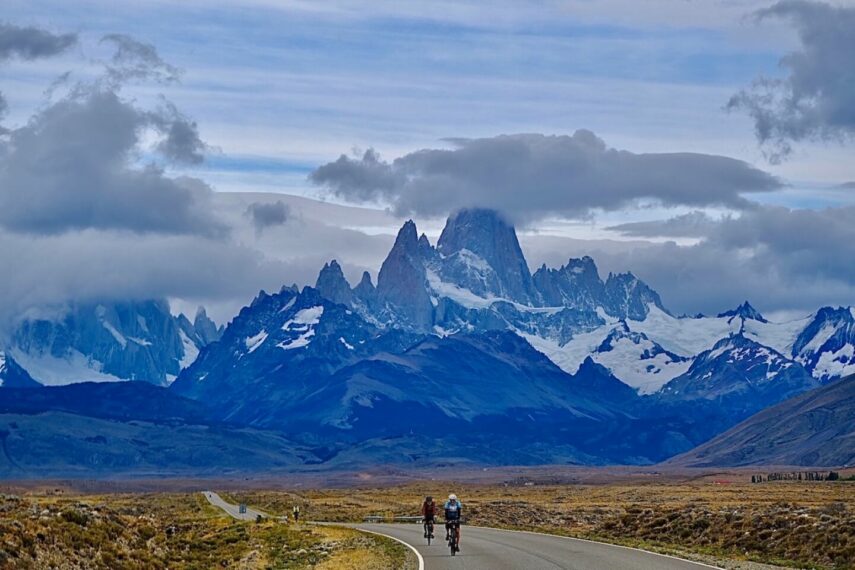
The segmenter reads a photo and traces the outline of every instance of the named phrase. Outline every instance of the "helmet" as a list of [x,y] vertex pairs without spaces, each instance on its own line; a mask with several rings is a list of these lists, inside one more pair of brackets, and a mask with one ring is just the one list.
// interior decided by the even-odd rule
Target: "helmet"
[[448,499],[451,501],[457,501],[457,497],[455,493],[454,495],[453,493],[449,495]]
[[431,496],[426,496],[425,500],[427,501],[425,502],[429,502],[433,501],[433,497]]

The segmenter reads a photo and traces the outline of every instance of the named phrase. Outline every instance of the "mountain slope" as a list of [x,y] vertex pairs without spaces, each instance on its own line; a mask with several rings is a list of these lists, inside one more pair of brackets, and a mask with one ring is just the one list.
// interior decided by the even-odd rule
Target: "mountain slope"
[[42,385],[35,381],[13,358],[0,350],[0,388],[38,388]]
[[177,376],[181,369],[193,360],[201,347],[215,340],[220,332],[201,309],[192,324],[184,315],[177,318],[172,315],[165,300],[134,301],[72,304],[60,311],[23,320],[13,333],[10,353],[34,378],[47,385],[55,385],[86,381],[140,380],[165,386]]
[[855,309],[848,307],[825,307],[818,310],[813,319],[798,336],[793,345],[792,350],[793,357],[804,365],[816,377],[823,381],[855,373]]
[[722,414],[734,418],[741,419],[764,408],[817,386],[818,382],[799,364],[741,334],[734,334],[717,342],[712,349],[705,351],[696,357],[688,371],[665,385],[657,396],[661,400],[674,403],[699,400],[714,402],[721,407]]
[[823,466],[834,467],[855,465],[855,375],[808,392],[760,412],[705,444],[671,460],[669,464],[692,467],[730,467],[756,465],[786,465],[812,467]]

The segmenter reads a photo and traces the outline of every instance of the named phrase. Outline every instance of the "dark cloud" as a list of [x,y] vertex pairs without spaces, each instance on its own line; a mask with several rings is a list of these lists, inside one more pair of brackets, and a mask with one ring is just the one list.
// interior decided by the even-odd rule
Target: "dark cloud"
[[148,115],[149,120],[160,130],[164,137],[157,145],[157,150],[166,158],[172,162],[190,164],[201,164],[208,147],[201,139],[198,129],[197,123],[180,113],[176,107],[170,103],[166,102],[163,108],[159,112]]
[[[118,76],[107,70],[110,80],[76,85],[67,96],[40,109],[24,126],[11,130],[0,142],[0,225],[12,231],[46,234],[93,228],[197,235],[220,237],[226,230],[211,214],[207,206],[207,196],[211,191],[204,183],[168,177],[157,163],[141,161],[147,151],[142,142],[150,134],[160,137],[154,148],[166,162],[200,163],[205,148],[195,125],[166,100],[155,110],[142,109],[119,95]],[[108,36],[118,47],[114,61],[133,72],[127,77],[142,78],[156,76],[165,65],[150,46],[139,44],[123,36]]]
[[761,144],[767,147],[769,158],[775,163],[792,152],[791,142],[806,140],[851,140],[855,135],[855,50],[855,7],[839,7],[824,3],[804,0],[784,0],[756,13],[758,20],[773,18],[788,19],[795,27],[801,40],[801,50],[781,58],[781,66],[789,72],[784,79],[758,78],[751,87],[734,95],[728,103],[728,108],[746,111],[754,119],[756,135]]
[[31,60],[50,57],[60,54],[77,43],[77,34],[54,34],[45,30],[33,27],[21,27],[6,23],[0,23],[0,62],[15,57],[25,60]]
[[494,208],[519,221],[558,215],[577,217],[588,215],[592,209],[616,210],[644,200],[653,200],[669,206],[684,205],[697,207],[719,205],[740,209],[753,207],[743,193],[768,192],[782,187],[778,179],[741,161],[721,156],[687,153],[638,154],[610,148],[590,131],[580,130],[570,136],[548,136],[536,134],[505,135],[486,139],[454,140],[455,149],[424,149],[406,155],[391,162],[382,161],[373,150],[356,159],[344,156],[315,170],[309,179],[340,197],[356,202],[381,201],[391,203],[398,214],[441,215],[460,208],[473,206]]
[[121,34],[110,34],[103,37],[101,42],[111,44],[116,48],[111,61],[107,66],[107,79],[116,86],[129,81],[152,81],[160,83],[172,83],[178,81],[180,74],[180,70],[164,61],[159,55],[156,49],[153,45],[141,42],[129,36]]
[[281,261],[263,257],[256,249],[227,240],[213,240],[193,235],[150,234],[143,236],[112,230],[85,230],[45,236],[13,233],[0,230],[0,266],[11,268],[0,282],[0,332],[16,319],[29,310],[60,306],[65,302],[78,301],[166,298],[180,298],[204,304],[224,302],[232,312],[219,315],[226,319],[253,298],[260,288],[277,291],[284,282],[296,281],[306,283],[313,281],[317,274],[319,259]]
[[[0,63],[15,57],[26,60],[31,60],[56,56],[77,43],[77,34],[56,34],[34,27],[21,27],[0,22]],[[0,92],[0,121],[4,118],[8,110],[8,103],[4,95]],[[0,126],[0,135],[8,134],[8,130]]]
[[673,238],[686,237],[691,238],[708,236],[718,223],[705,213],[700,211],[694,211],[664,220],[625,223],[607,227],[607,230],[615,231],[627,236],[638,237],[669,237]]
[[205,187],[190,188],[179,180],[168,177],[156,165],[134,166],[142,134],[148,128],[163,130],[173,123],[171,118],[140,110],[111,91],[97,90],[66,98],[42,110],[24,126],[10,131],[7,142],[0,145],[0,225],[16,231],[40,233],[55,233],[75,229],[98,228],[126,229],[139,232],[193,233],[216,235],[223,230],[208,214],[204,206],[204,193],[211,191]]
[[[748,299],[762,310],[799,310],[807,313],[823,305],[851,305],[855,296],[855,265],[851,261],[855,256],[855,206],[812,210],[763,207],[714,222],[707,236],[697,244],[683,246],[670,242],[662,244],[628,244],[620,248],[602,248],[595,244],[574,254],[588,254],[594,257],[604,272],[631,270],[658,290],[667,306],[677,311],[691,314],[701,311],[714,314]],[[555,263],[561,259],[543,259],[534,252],[532,262],[549,261]]]
[[290,207],[280,200],[274,202],[257,202],[250,204],[247,208],[246,212],[257,232],[260,232],[269,227],[284,225],[290,216]]

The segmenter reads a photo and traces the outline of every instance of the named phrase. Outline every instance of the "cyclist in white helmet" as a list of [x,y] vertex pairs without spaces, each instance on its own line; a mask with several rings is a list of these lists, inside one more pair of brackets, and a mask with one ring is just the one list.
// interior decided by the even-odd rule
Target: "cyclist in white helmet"
[[456,495],[452,493],[449,496],[447,501],[444,506],[446,525],[446,540],[448,540],[450,531],[453,524],[457,529],[458,545],[459,544],[460,534],[460,521],[462,514],[462,504],[458,499]]

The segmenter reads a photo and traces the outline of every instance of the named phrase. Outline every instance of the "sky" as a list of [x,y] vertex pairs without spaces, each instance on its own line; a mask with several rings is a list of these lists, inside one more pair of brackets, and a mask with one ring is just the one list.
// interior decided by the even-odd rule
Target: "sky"
[[[0,15],[0,263],[18,270],[1,288],[0,323],[52,306],[89,298],[168,297],[178,306],[205,302],[224,321],[263,287],[311,283],[322,262],[336,256],[353,280],[364,268],[375,274],[400,222],[411,216],[434,238],[447,214],[463,206],[498,208],[517,225],[530,265],[565,263],[569,256],[592,254],[604,272],[631,270],[654,286],[674,312],[717,312],[748,298],[762,310],[784,315],[855,301],[855,216],[855,1],[663,0],[544,0],[537,2],[312,2],[276,0],[206,1],[4,0]],[[294,196],[355,208],[339,218]]]

